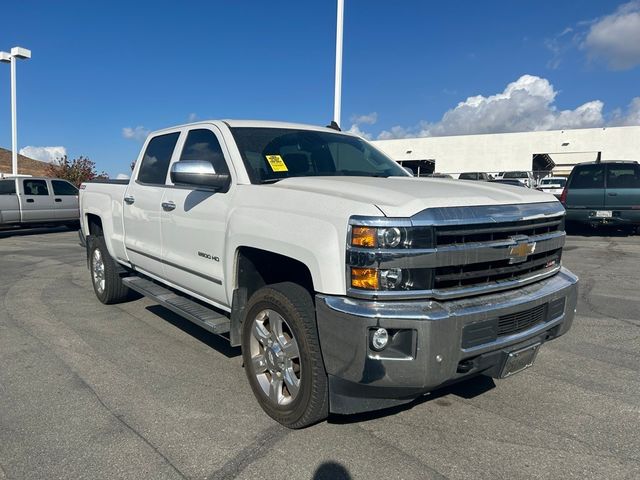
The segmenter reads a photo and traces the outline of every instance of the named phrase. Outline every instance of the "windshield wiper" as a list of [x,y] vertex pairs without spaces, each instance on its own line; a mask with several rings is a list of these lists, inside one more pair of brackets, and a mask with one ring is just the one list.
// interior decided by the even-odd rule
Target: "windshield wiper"
[[277,178],[265,179],[261,180],[260,184],[270,184],[275,183],[287,177],[282,177],[284,178]]

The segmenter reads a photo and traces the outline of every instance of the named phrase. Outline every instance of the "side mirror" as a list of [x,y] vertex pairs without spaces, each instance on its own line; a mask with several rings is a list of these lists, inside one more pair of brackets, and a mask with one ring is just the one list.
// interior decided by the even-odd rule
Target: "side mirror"
[[217,190],[224,190],[230,185],[230,175],[226,174],[218,174],[211,163],[206,161],[189,161],[180,161],[173,164],[171,168],[170,175],[171,180],[174,184],[179,186],[200,187],[206,187]]

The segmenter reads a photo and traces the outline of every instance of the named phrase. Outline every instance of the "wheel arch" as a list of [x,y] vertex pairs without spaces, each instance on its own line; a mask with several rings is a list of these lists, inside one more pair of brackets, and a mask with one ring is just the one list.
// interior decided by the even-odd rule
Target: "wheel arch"
[[230,342],[234,347],[241,344],[241,326],[247,302],[256,291],[267,285],[285,282],[291,282],[299,285],[309,292],[313,300],[315,296],[314,280],[311,270],[304,262],[289,256],[270,251],[248,246],[241,246],[236,249],[235,260],[231,320]]

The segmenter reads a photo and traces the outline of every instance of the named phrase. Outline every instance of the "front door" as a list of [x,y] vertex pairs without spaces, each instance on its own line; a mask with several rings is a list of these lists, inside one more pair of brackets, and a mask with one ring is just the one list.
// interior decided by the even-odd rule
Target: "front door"
[[[231,300],[226,297],[224,286],[224,274],[226,222],[233,193],[233,186],[227,192],[202,189],[177,187],[169,185],[164,192],[162,218],[163,257],[166,274],[175,284],[200,295],[223,307],[229,307]],[[212,162],[215,172],[229,174],[227,149],[219,132],[213,125],[189,130],[179,161],[199,160]]]
[[125,245],[128,259],[132,264],[145,272],[161,277],[164,273],[162,261],[161,210],[162,199],[166,185],[167,172],[180,132],[174,132],[167,134],[152,137],[144,150],[144,154],[138,160],[135,175],[135,181],[130,182],[125,192],[122,202],[125,237]]

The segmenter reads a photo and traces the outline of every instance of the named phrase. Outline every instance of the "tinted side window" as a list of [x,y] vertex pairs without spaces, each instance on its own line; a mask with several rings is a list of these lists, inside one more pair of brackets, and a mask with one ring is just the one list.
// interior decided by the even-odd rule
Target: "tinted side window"
[[228,165],[227,167],[221,147],[217,138],[213,132],[207,129],[196,129],[189,132],[181,155],[180,160],[196,160],[207,161],[211,163],[218,174],[229,174]]
[[587,165],[575,167],[572,174],[569,188],[574,189],[589,189],[604,188],[604,165],[593,164],[595,165]]
[[607,188],[640,188],[640,166],[635,164],[609,164],[607,167]]
[[68,195],[73,196],[78,195],[78,191],[76,187],[69,183],[65,181],[56,180],[52,180],[52,188],[55,196],[63,196]]
[[47,185],[45,180],[24,180],[23,183],[25,195],[34,195],[45,196],[49,194]]
[[15,184],[15,180],[4,180],[0,181],[0,195],[6,195],[15,194],[16,192]]
[[137,179],[142,183],[155,184],[165,184],[169,164],[180,133],[178,132],[168,134],[155,137],[150,141],[144,154]]

